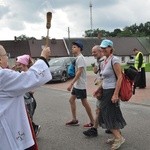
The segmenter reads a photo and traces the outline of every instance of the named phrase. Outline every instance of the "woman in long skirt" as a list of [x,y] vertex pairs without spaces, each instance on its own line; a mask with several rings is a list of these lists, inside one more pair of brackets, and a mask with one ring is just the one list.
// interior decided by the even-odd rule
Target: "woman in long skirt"
[[120,129],[123,129],[126,124],[121,112],[119,102],[119,92],[121,85],[122,79],[122,75],[120,63],[118,58],[113,55],[113,42],[109,40],[105,39],[107,40],[103,40],[100,46],[102,48],[104,52],[104,55],[108,58],[104,61],[103,66],[101,72],[101,74],[103,78],[103,82],[102,86],[103,90],[103,94],[101,100],[101,112],[99,118],[99,123],[102,128],[108,129],[112,131],[114,137],[112,139],[108,139],[107,142],[108,143],[112,144],[111,149],[113,150],[117,149],[125,142],[125,138],[122,135],[120,131]]

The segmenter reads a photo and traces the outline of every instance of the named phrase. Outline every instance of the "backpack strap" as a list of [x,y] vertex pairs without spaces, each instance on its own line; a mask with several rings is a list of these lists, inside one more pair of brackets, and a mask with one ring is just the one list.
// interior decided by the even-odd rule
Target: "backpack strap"
[[[114,69],[112,61],[113,57],[111,60],[111,65],[116,78],[117,80],[117,76]],[[133,95],[135,95],[135,89],[134,82],[132,82],[133,86]]]
[[113,61],[113,56],[111,60],[111,65],[115,76],[117,80],[117,76],[114,69],[112,59]]

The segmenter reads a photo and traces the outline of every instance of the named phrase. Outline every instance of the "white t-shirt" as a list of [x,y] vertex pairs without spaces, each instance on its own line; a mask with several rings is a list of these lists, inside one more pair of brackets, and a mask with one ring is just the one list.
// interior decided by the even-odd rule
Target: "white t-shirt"
[[112,67],[112,65],[116,64],[117,63],[121,64],[120,63],[119,58],[115,56],[112,56],[110,60],[108,57],[109,60],[106,65],[105,63],[104,65],[105,61],[103,64],[103,67],[101,71],[102,76],[103,80],[103,84],[102,85],[103,89],[112,89],[116,87],[116,77],[114,73],[114,71]]
[[97,78],[100,78],[100,73],[102,66],[103,63],[106,58],[106,56],[101,57],[99,60],[96,61],[95,65],[98,69],[99,70],[96,75],[97,75]]
[[78,89],[86,89],[86,64],[84,56],[81,54],[79,54],[76,59],[76,61],[75,66],[76,70],[81,67],[83,67],[83,70],[80,77],[79,78],[74,84],[74,87]]

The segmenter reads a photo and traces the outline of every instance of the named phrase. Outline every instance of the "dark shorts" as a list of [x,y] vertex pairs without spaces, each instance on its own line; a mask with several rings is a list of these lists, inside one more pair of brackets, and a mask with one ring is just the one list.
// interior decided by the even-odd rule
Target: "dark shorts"
[[73,88],[71,94],[76,96],[77,98],[78,99],[82,99],[80,100],[87,98],[87,94],[86,89],[79,89]]

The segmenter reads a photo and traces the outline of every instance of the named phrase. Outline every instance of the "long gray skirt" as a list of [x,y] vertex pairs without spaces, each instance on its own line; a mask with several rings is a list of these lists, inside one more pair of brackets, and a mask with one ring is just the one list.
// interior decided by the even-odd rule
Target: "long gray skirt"
[[110,129],[120,129],[125,128],[123,127],[127,124],[126,123],[122,115],[122,113],[120,109],[120,104],[119,102],[115,103],[112,103],[111,99],[113,95],[114,91],[114,89],[103,89],[103,94],[101,100],[101,104],[99,118],[99,125],[103,128],[112,130]]

